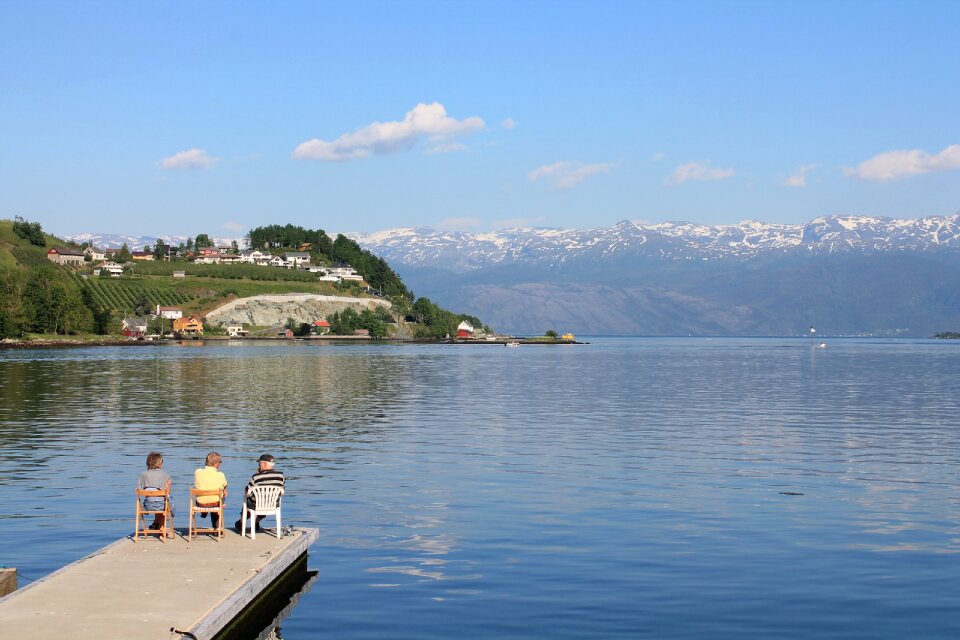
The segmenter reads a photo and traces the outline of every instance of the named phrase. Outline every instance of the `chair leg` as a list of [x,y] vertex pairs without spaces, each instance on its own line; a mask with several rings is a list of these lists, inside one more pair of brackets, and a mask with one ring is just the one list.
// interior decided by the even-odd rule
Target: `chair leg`
[[281,514],[278,509],[275,516],[276,522],[276,536],[279,540],[282,535]]
[[245,536],[246,532],[246,526],[247,522],[248,512],[246,501],[245,500],[242,506],[241,525],[241,536]]
[[256,533],[256,518],[257,514],[255,510],[249,511],[250,515],[250,521],[251,539],[255,541]]

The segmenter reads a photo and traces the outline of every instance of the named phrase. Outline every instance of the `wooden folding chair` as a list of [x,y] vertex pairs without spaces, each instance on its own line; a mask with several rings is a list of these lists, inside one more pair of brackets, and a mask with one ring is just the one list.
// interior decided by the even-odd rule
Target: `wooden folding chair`
[[[168,488],[163,490],[151,489],[136,489],[136,507],[135,530],[133,541],[137,541],[139,536],[145,538],[150,535],[158,535],[164,543],[168,537],[174,537],[173,517],[171,507],[169,492]],[[147,510],[143,504],[145,498],[163,498],[164,506],[163,510]],[[163,515],[163,525],[157,529],[150,529],[146,521],[146,516],[155,516]]]
[[[192,541],[196,539],[197,534],[203,533],[216,534],[218,542],[222,540],[224,533],[225,489],[207,490],[201,490],[190,488],[190,517],[188,533],[188,539]],[[199,527],[196,519],[201,513],[218,514],[218,526],[205,528]],[[197,503],[197,497],[218,496],[218,503],[209,505],[202,505]]]

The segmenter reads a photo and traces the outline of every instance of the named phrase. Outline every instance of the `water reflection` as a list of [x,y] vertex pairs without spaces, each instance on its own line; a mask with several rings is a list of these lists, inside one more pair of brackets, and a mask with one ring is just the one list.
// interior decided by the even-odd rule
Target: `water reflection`
[[827,350],[811,350],[804,340],[597,340],[587,347],[508,349],[378,345],[238,344],[0,352],[0,530],[9,550],[6,562],[40,576],[129,532],[129,490],[149,449],[162,450],[177,492],[183,495],[206,450],[219,450],[232,488],[246,483],[260,452],[274,453],[288,478],[285,521],[322,530],[314,553],[321,579],[283,625],[286,637],[447,637],[454,635],[583,637],[830,636],[829,630],[870,637],[949,637],[960,631],[951,607],[960,596],[954,577],[960,570],[960,495],[955,471],[960,460],[960,400],[953,390],[960,352],[941,343],[833,341]]

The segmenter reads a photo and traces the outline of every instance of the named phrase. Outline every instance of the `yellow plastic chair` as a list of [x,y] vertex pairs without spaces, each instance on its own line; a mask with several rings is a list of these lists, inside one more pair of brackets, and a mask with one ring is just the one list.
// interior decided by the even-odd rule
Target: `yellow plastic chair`
[[[224,531],[225,492],[224,488],[212,490],[201,490],[190,488],[190,518],[187,538],[193,542],[198,534],[215,534],[219,543],[223,539]],[[218,527],[211,527],[205,528],[197,526],[197,516],[202,513],[213,514],[219,514]],[[218,503],[210,505],[199,505],[196,498],[205,496],[217,496]]]
[[[141,537],[145,538],[150,535],[158,535],[164,543],[168,537],[174,537],[173,518],[170,501],[169,488],[161,490],[153,489],[136,489],[136,506],[135,529],[133,540],[135,542]],[[144,498],[156,498],[161,496],[164,500],[164,508],[160,510],[148,510],[143,507]],[[147,516],[155,516],[164,515],[163,525],[157,529],[150,529],[146,521]]]
[[276,520],[276,535],[278,539],[282,536],[281,515],[281,502],[284,491],[284,487],[265,485],[251,487],[247,497],[252,498],[254,503],[252,508],[248,507],[248,501],[244,500],[242,511],[241,526],[241,535],[245,535],[246,526],[249,519],[251,539],[255,539],[257,516],[273,515]]

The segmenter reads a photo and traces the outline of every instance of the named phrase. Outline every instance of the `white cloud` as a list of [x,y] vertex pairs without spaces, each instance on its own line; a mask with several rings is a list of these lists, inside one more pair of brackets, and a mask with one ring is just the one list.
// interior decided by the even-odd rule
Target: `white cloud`
[[546,180],[550,181],[552,189],[568,189],[578,184],[588,177],[600,173],[606,173],[613,169],[614,164],[606,163],[583,164],[564,161],[559,161],[550,165],[544,165],[529,173],[527,178],[531,181]]
[[435,229],[443,231],[460,231],[468,229],[480,227],[484,223],[481,219],[474,217],[458,217],[454,218],[448,218],[440,221],[434,225]]
[[678,166],[671,175],[666,179],[665,184],[670,185],[679,185],[690,180],[719,180],[729,178],[734,176],[735,172],[733,168],[718,168],[710,166],[710,163],[690,162],[686,164]]
[[516,121],[511,118],[507,118],[502,120],[500,124],[502,128],[510,130],[514,129],[517,125]]
[[169,170],[183,170],[208,169],[215,165],[220,159],[209,156],[204,150],[197,148],[187,150],[178,152],[172,156],[163,159],[158,163],[162,169]]
[[862,180],[884,182],[899,179],[913,175],[954,170],[960,168],[960,145],[951,145],[934,155],[920,149],[891,151],[879,154],[859,164],[856,168],[844,170],[846,174]]
[[223,223],[222,228],[227,231],[236,232],[245,231],[247,228],[247,226],[232,220]]
[[407,113],[402,121],[374,122],[351,133],[347,133],[332,141],[312,139],[298,145],[292,154],[295,159],[307,159],[329,161],[342,161],[366,158],[372,155],[387,154],[411,149],[424,137],[428,139],[430,144],[429,150],[436,152],[455,150],[453,138],[471,133],[484,128],[484,120],[475,116],[459,120],[448,116],[442,104],[436,102],[431,104],[419,104]]
[[793,173],[784,179],[781,183],[783,186],[798,187],[805,187],[807,183],[807,174],[811,172],[817,165],[802,165],[796,169]]
[[655,162],[659,162],[667,157],[667,154],[664,152],[657,152],[651,157],[651,161]]

